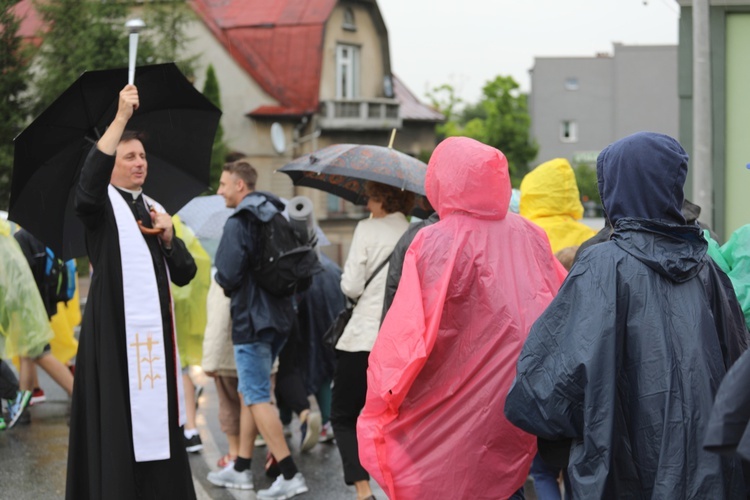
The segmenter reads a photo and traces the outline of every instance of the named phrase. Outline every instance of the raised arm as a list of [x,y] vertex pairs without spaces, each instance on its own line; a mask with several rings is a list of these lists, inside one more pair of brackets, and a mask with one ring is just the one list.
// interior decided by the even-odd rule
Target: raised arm
[[95,227],[101,222],[107,199],[107,190],[115,160],[114,155],[118,144],[127,124],[133,113],[139,104],[137,90],[134,85],[127,85],[120,93],[117,113],[113,121],[99,140],[89,153],[84,163],[76,191],[75,204],[76,212],[86,226],[90,228]]

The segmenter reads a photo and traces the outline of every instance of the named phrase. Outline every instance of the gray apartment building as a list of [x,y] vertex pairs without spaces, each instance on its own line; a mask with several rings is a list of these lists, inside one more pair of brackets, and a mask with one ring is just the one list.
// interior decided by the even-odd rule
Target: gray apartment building
[[677,46],[631,46],[615,43],[612,54],[598,54],[594,57],[535,57],[534,67],[530,70],[531,88],[529,99],[532,133],[540,148],[534,165],[556,157],[568,158],[573,164],[583,163],[593,165],[599,152],[610,143],[634,132],[646,130],[664,133],[677,138],[679,131],[679,105],[677,81]]

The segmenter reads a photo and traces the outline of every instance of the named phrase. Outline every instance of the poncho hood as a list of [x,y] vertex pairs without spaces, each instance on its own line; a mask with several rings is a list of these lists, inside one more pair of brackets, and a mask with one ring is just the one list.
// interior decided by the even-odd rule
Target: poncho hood
[[466,137],[452,137],[444,140],[437,146],[430,159],[425,180],[425,188],[428,199],[442,219],[453,213],[467,214],[480,219],[497,220],[504,219],[507,213],[511,196],[511,188],[506,157],[501,151]]
[[567,160],[558,158],[541,164],[523,178],[521,185],[520,215],[532,221],[544,230],[548,237],[553,252],[558,252],[564,248],[579,245],[597,234],[594,230],[579,221],[584,213],[574,172]]
[[614,233],[611,239],[622,249],[661,275],[677,283],[682,283],[696,276],[706,262],[704,258],[707,252],[708,244],[703,237],[700,227],[696,225],[683,225],[671,224],[650,220],[624,218],[617,221]]
[[601,152],[597,159],[597,169],[598,185],[604,209],[613,226],[621,218],[627,217],[640,219],[659,220],[671,224],[684,225],[686,222],[681,210],[684,198],[683,188],[687,173],[688,154],[676,140],[666,135],[650,132],[639,132],[612,143]]
[[557,158],[541,164],[525,176],[520,187],[521,194],[520,209],[520,215],[532,220],[545,217],[565,215],[575,220],[580,220],[583,216],[584,209],[580,201],[580,196],[574,172],[568,160],[561,158]]

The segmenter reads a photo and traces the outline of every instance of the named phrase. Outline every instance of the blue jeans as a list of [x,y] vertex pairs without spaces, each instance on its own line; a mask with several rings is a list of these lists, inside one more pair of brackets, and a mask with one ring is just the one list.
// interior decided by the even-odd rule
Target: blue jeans
[[285,343],[287,338],[271,330],[267,330],[259,335],[259,339],[253,343],[235,345],[234,349],[238,378],[238,390],[242,395],[245,404],[249,406],[254,404],[271,403],[271,385],[270,380],[273,361],[278,355]]
[[560,468],[549,466],[544,462],[538,453],[534,458],[531,468],[530,473],[534,480],[534,486],[539,500],[561,500],[560,488],[557,479],[560,472]]

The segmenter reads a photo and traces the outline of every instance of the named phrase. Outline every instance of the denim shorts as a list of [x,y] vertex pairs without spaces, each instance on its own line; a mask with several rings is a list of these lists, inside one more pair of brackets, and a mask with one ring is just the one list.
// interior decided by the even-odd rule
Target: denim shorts
[[252,343],[235,345],[234,349],[238,378],[238,391],[242,394],[245,404],[249,406],[254,404],[267,403],[271,402],[271,384],[270,380],[273,363],[287,340],[286,336],[280,335],[273,331],[267,331],[260,334],[258,340]]

